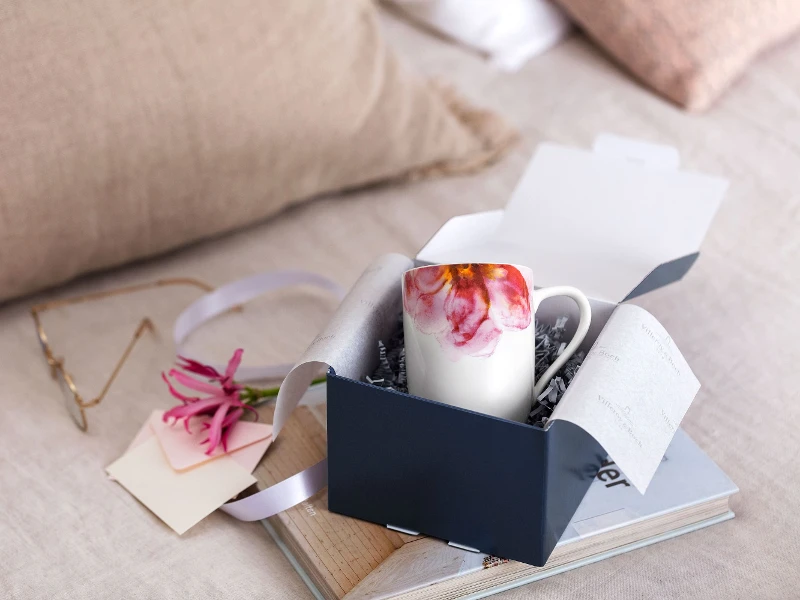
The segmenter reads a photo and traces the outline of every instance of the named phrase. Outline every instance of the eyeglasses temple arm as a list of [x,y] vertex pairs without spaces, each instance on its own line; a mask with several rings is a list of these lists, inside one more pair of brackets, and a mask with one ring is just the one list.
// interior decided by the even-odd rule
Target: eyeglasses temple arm
[[144,318],[140,323],[122,355],[116,365],[113,371],[98,396],[92,400],[83,404],[84,409],[99,404],[104,398],[126,361],[136,343],[143,333],[148,330],[152,331],[155,327],[149,318]]

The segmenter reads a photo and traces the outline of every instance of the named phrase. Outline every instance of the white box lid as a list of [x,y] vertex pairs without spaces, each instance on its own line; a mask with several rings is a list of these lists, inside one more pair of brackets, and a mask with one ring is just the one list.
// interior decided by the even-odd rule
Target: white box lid
[[680,278],[691,265],[729,184],[725,179],[680,169],[677,149],[604,134],[595,139],[593,152],[544,142],[537,149],[505,210],[491,211],[456,217],[447,222],[416,256],[420,261],[432,263],[501,262],[531,266],[536,286],[574,285],[593,298],[616,303]]

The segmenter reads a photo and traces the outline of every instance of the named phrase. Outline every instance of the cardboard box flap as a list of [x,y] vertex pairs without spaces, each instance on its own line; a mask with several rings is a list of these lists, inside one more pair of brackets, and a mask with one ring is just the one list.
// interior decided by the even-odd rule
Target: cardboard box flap
[[536,286],[574,285],[593,298],[616,303],[680,278],[692,264],[727,187],[727,180],[677,169],[679,156],[675,149],[603,134],[596,140],[593,152],[546,143],[539,146],[504,212],[493,211],[451,219],[419,253],[418,259],[428,262],[505,262],[528,265],[534,270]]
[[450,219],[442,226],[418,253],[416,258],[422,262],[439,263],[478,262],[489,260],[481,257],[483,249],[490,243],[492,235],[502,222],[504,212],[502,209],[458,216]]

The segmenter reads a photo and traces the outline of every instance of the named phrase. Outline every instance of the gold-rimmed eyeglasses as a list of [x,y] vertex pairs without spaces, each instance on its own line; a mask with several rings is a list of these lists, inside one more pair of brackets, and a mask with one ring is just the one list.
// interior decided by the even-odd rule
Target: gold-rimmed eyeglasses
[[144,317],[137,327],[132,337],[99,394],[91,400],[84,400],[77,388],[73,378],[66,369],[64,358],[57,358],[50,346],[40,318],[42,312],[52,309],[160,287],[181,285],[194,286],[206,292],[214,291],[213,287],[199,280],[191,278],[170,278],[135,285],[37,304],[30,309],[36,328],[39,340],[52,377],[57,381],[62,389],[68,411],[79,428],[83,431],[87,431],[86,409],[98,405],[106,395],[139,338],[147,331],[152,331],[154,327],[150,318]]

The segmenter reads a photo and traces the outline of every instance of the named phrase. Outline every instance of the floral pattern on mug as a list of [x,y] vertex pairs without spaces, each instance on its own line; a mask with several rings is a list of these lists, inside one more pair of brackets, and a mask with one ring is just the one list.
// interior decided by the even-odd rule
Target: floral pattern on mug
[[464,356],[487,357],[492,355],[504,331],[522,331],[531,324],[530,290],[532,285],[517,267],[506,264],[460,264],[425,267],[411,270],[405,273],[404,280],[405,285],[404,306],[415,326],[421,333],[434,335],[451,360],[455,361]]

